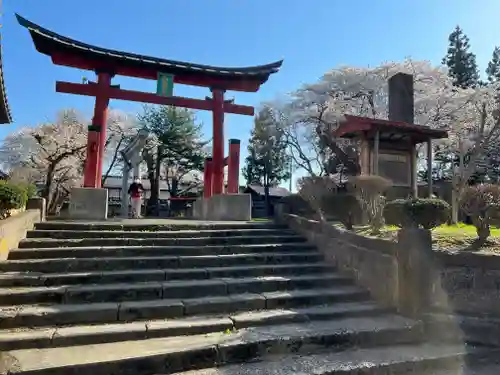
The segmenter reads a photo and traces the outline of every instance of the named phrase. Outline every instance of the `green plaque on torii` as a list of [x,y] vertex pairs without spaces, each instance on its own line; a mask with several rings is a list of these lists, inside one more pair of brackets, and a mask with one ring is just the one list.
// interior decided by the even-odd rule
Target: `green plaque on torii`
[[168,97],[172,96],[173,94],[174,77],[173,75],[159,72],[158,74],[157,83],[157,95]]

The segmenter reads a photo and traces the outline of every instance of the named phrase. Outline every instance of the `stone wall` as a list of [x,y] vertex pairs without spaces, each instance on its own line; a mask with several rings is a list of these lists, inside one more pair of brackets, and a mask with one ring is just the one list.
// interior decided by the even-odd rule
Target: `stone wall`
[[16,215],[0,221],[0,260],[7,260],[10,250],[16,249],[20,241],[26,237],[27,231],[33,229],[35,223],[40,222],[43,218],[41,209],[32,209],[28,208],[27,210]]
[[398,242],[394,242],[361,236],[335,227],[330,223],[324,223],[289,214],[282,214],[278,220],[305,236],[323,252],[326,260],[341,272],[346,272],[353,276],[359,285],[367,288],[378,303],[394,308],[403,314],[420,318],[429,322],[430,332],[440,338],[453,336],[454,340],[458,336],[468,341],[491,345],[500,345],[500,256],[483,255],[471,253],[448,253],[432,251],[430,235],[426,238],[424,229],[417,233],[407,233],[406,239],[400,234]]
[[435,323],[446,328],[453,321],[460,326],[462,333],[469,342],[477,342],[483,344],[500,346],[500,256],[469,253],[437,253],[436,256],[439,260],[440,266],[440,288],[433,288],[432,306],[431,310]]
[[447,296],[447,300],[434,298],[434,308],[438,310],[448,309],[448,305],[453,306],[453,310],[461,314],[466,315],[486,316],[500,319],[500,256],[469,253],[463,253],[454,254],[438,253],[437,256],[441,265],[441,285]]

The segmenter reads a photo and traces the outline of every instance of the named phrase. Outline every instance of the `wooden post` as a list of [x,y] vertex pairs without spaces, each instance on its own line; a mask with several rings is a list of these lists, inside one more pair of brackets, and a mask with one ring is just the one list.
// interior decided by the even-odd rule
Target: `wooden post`
[[432,198],[433,194],[433,190],[432,171],[433,156],[432,147],[432,140],[430,137],[427,142],[427,168],[428,188],[428,194],[429,198]]
[[360,160],[361,174],[370,174],[371,169],[370,162],[370,146],[365,134],[363,133],[360,140],[361,140],[360,151]]
[[213,116],[213,140],[212,171],[212,195],[218,195],[223,194],[224,180],[224,90],[217,88],[212,88]]
[[212,187],[213,167],[212,158],[208,156],[205,160],[204,171],[204,185],[203,194],[204,198],[210,198],[212,195]]
[[232,194],[237,194],[239,191],[239,173],[240,151],[240,140],[236,139],[229,139],[228,164],[228,184],[227,193]]
[[378,129],[375,134],[374,140],[373,159],[373,175],[379,175],[379,145],[380,133]]
[[418,197],[417,175],[417,154],[415,145],[412,145],[410,154],[411,156],[411,160],[410,164],[411,168],[411,192],[413,197],[416,198]]

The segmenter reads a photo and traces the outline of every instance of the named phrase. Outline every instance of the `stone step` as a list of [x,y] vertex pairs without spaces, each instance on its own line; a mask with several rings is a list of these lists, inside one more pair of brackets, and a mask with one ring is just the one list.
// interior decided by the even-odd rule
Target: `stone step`
[[204,280],[176,280],[135,283],[123,283],[43,287],[28,287],[0,288],[0,306],[28,304],[53,303],[75,304],[80,303],[117,302],[162,299],[179,299],[212,296],[220,296],[247,293],[258,293],[304,289],[333,287],[351,284],[350,280],[337,274],[323,275],[306,275],[293,277],[273,276],[238,278],[215,278]]
[[316,263],[285,264],[267,265],[258,265],[202,268],[148,269],[112,271],[96,271],[73,273],[6,272],[0,274],[0,287],[59,286],[65,285],[86,284],[128,283],[139,282],[177,280],[199,280],[224,277],[237,277],[280,276],[298,276],[306,274],[330,274],[335,271],[329,263]]
[[240,311],[247,311],[318,306],[337,303],[369,301],[369,293],[365,290],[351,286],[343,286],[334,288],[271,292],[256,294],[248,293],[223,296],[182,299],[160,299],[144,301],[132,301],[128,302],[38,305],[21,305],[0,307],[0,329],[24,327],[56,326],[60,325],[129,322],[140,320],[176,318],[199,315],[230,313]]
[[9,260],[28,259],[57,258],[80,258],[120,256],[163,256],[170,255],[174,256],[187,255],[191,256],[202,255],[212,255],[235,254],[245,253],[299,251],[317,250],[312,244],[301,242],[300,243],[268,244],[234,245],[186,246],[113,246],[73,247],[63,247],[23,248],[14,250],[9,253]]
[[128,257],[104,257],[82,258],[62,258],[15,260],[8,260],[0,263],[0,271],[13,272],[20,272],[28,270],[35,272],[52,273],[86,271],[104,271],[111,270],[144,269],[182,268],[205,267],[214,267],[275,264],[302,262],[319,262],[323,260],[323,256],[320,252],[305,251],[307,252],[259,253],[236,254],[196,256]]
[[238,330],[228,334],[222,332],[200,335],[182,336],[79,346],[41,349],[25,349],[4,352],[4,356],[13,360],[12,367],[8,369],[9,374],[52,375],[65,375],[69,373],[75,375],[92,373],[94,375],[125,374],[147,375],[210,367],[219,364],[245,361],[267,354],[293,352],[298,353],[329,347],[332,351],[337,347],[353,346],[372,347],[376,345],[392,345],[415,342],[421,338],[421,326],[416,322],[396,316],[389,315],[380,317],[340,319],[318,323],[308,323],[259,327]]
[[467,364],[471,362],[479,362],[481,358],[493,356],[494,351],[458,345],[449,345],[445,346],[434,343],[425,343],[417,345],[394,345],[377,348],[352,349],[338,352],[330,351],[307,355],[281,355],[267,356],[261,360],[243,364],[235,364],[214,368],[181,372],[174,375],[232,375],[271,374],[330,375],[357,375],[361,374],[372,375],[498,375],[500,371],[500,365],[489,365],[473,364],[471,369]]
[[25,239],[20,242],[18,248],[39,248],[101,246],[143,246],[147,245],[168,246],[195,246],[218,245],[258,244],[270,244],[293,243],[306,242],[306,239],[298,235],[278,235],[274,236],[269,235],[265,236],[249,236],[227,237],[208,237],[186,238],[94,238],[72,239]]
[[140,231],[108,230],[50,230],[46,229],[42,230],[32,230],[27,233],[27,238],[41,238],[64,239],[101,238],[185,238],[208,237],[233,237],[246,236],[291,235],[295,232],[285,229],[268,229],[270,228],[254,229],[250,228],[248,229],[230,229],[190,230],[166,231],[152,231],[144,230]]
[[232,331],[239,329],[276,324],[285,324],[352,317],[377,316],[389,312],[372,303],[339,303],[341,304],[294,309],[265,310],[261,311],[237,313],[220,316],[203,316],[191,318],[160,320],[153,320],[129,323],[121,323],[42,328],[0,330],[0,351],[33,348],[44,348],[95,344],[131,340],[140,340],[158,337],[168,337]]
[[92,222],[84,222],[78,221],[74,222],[62,221],[52,221],[37,223],[35,225],[35,230],[73,230],[86,231],[84,230],[103,231],[170,231],[195,230],[226,230],[249,229],[288,229],[283,225],[278,225],[271,222],[257,223],[259,222],[227,222],[223,223],[219,222],[200,222],[185,220],[187,221],[176,221],[175,223],[167,224],[161,223],[161,220],[153,220],[153,222],[145,220],[139,224],[134,223]]

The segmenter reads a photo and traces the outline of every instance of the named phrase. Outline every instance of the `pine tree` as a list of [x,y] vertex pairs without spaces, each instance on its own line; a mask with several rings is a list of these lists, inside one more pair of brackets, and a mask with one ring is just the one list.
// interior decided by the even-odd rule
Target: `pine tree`
[[254,125],[248,147],[248,155],[245,161],[245,166],[243,170],[243,174],[248,184],[258,184],[264,186],[276,186],[281,182],[289,178],[289,164],[290,160],[286,152],[287,146],[282,132],[270,108],[264,107],[257,115],[254,121]]
[[447,55],[443,58],[442,63],[448,66],[449,70],[449,74],[453,79],[454,86],[465,88],[476,87],[479,83],[479,74],[475,54],[469,51],[470,46],[468,38],[460,27],[456,26],[455,30],[449,35],[449,45]]
[[496,46],[493,51],[492,58],[488,64],[486,71],[487,75],[487,78],[490,83],[494,83],[500,81],[500,47]]

